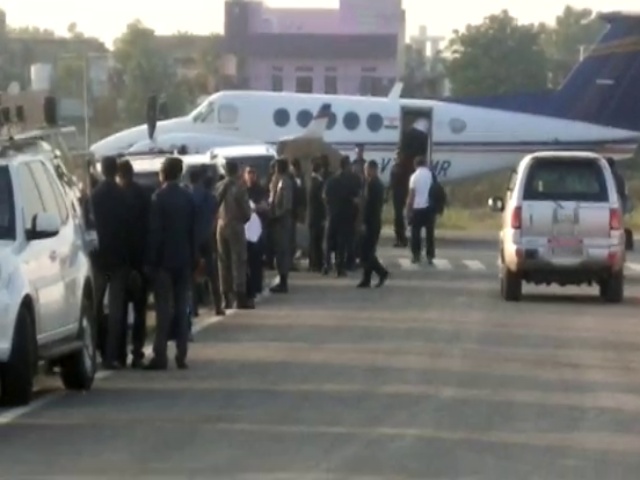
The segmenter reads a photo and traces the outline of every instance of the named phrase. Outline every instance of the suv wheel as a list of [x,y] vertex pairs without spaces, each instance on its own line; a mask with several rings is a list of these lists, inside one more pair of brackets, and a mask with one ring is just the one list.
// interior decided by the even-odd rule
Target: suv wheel
[[0,399],[2,404],[6,406],[18,406],[27,405],[31,400],[33,393],[33,380],[37,363],[36,344],[32,318],[26,309],[22,308],[18,314],[14,331],[10,356],[7,362],[0,365]]
[[82,344],[82,348],[62,358],[60,362],[61,372],[61,379],[66,389],[73,390],[89,390],[92,386],[95,376],[97,367],[96,350],[96,335],[94,330],[93,313],[93,307],[90,299],[85,299],[82,305],[79,324],[78,337]]
[[624,276],[622,271],[612,273],[606,280],[604,280],[600,285],[600,295],[603,300],[609,303],[622,303],[624,296]]
[[509,270],[503,263],[501,266],[500,285],[502,298],[507,301],[520,301],[522,294],[522,280],[518,274]]

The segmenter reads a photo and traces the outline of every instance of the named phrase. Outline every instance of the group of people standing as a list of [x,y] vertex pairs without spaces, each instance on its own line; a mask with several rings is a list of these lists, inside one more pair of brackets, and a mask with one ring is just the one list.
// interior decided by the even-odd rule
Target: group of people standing
[[[288,162],[282,158],[275,162],[275,172],[268,191],[259,183],[254,169],[247,168],[242,171],[237,163],[227,162],[224,180],[218,182],[203,169],[190,170],[188,186],[183,183],[183,161],[178,157],[166,157],[160,169],[160,186],[152,195],[134,180],[134,168],[129,160],[106,157],[101,160],[102,179],[90,194],[91,211],[98,237],[98,249],[92,253],[96,282],[97,315],[99,319],[99,345],[105,369],[119,369],[127,366],[127,305],[133,303],[132,350],[131,367],[165,371],[168,366],[167,345],[170,339],[176,343],[176,367],[186,370],[191,316],[197,314],[199,286],[208,282],[217,315],[224,315],[227,309],[254,309],[256,296],[263,290],[264,229],[268,224],[273,240],[272,245],[279,273],[279,282],[270,288],[272,293],[287,293],[288,275],[292,259],[290,243],[293,225],[293,187]],[[147,299],[152,291],[154,299],[156,318],[153,358],[145,365],[143,349],[146,338]],[[108,315],[103,314],[101,301],[108,286]]]
[[373,272],[378,276],[377,287],[382,286],[390,274],[379,261],[376,254],[376,250],[382,226],[382,213],[385,197],[384,187],[380,179],[377,162],[364,160],[364,146],[356,145],[356,158],[352,162],[348,156],[344,156],[340,159],[339,172],[330,172],[328,159],[325,155],[312,162],[312,174],[308,197],[309,259],[309,270],[327,275],[333,270],[338,278],[346,276],[348,271],[357,269],[358,265],[362,268],[362,277],[358,287],[365,288],[371,286]]
[[[127,365],[127,306],[133,303],[132,354],[131,367],[162,371],[168,367],[167,342],[175,339],[177,368],[186,369],[191,317],[197,316],[203,285],[208,285],[217,316],[229,309],[254,309],[256,297],[263,291],[263,267],[274,267],[278,274],[277,282],[269,288],[271,293],[280,294],[289,292],[289,272],[296,269],[297,225],[306,223],[309,235],[308,250],[309,270],[327,275],[333,271],[338,278],[360,267],[363,273],[357,287],[369,288],[376,273],[378,287],[383,286],[390,274],[377,258],[376,252],[381,230],[385,191],[376,161],[365,161],[363,145],[358,145],[353,163],[348,156],[341,157],[338,171],[332,173],[328,157],[322,156],[312,161],[308,186],[299,161],[280,158],[274,161],[266,182],[261,182],[254,168],[227,161],[224,179],[218,182],[206,169],[193,169],[188,172],[188,187],[184,183],[183,161],[178,157],[166,157],[160,169],[160,187],[152,194],[135,182],[133,165],[126,158],[106,157],[101,160],[102,179],[94,188],[90,197],[99,246],[92,255],[95,270],[98,317],[107,319],[99,324],[99,345],[105,369],[118,369]],[[427,229],[427,259],[433,260],[433,229],[435,214],[429,203],[433,177],[427,167],[418,161],[416,170],[408,181],[404,202],[410,212],[414,261],[419,261],[420,230]],[[146,328],[147,298],[153,292],[156,322],[153,358],[143,365]],[[102,301],[108,286],[108,316],[101,313]],[[394,206],[401,193],[394,192]]]

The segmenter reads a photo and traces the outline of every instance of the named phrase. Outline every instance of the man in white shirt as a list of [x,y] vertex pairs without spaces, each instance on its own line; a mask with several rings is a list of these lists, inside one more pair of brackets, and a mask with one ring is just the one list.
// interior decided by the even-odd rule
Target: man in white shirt
[[433,182],[433,175],[427,164],[425,157],[418,157],[415,162],[416,170],[410,178],[409,185],[409,194],[407,199],[406,210],[407,218],[411,227],[411,236],[410,243],[412,254],[412,263],[419,263],[421,258],[421,245],[422,241],[421,237],[422,229],[426,229],[426,255],[428,263],[432,265],[435,254],[434,235],[436,214],[430,203],[430,192]]

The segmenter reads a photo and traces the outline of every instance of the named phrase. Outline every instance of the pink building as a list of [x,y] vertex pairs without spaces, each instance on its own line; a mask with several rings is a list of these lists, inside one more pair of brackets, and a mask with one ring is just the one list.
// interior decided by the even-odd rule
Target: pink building
[[405,35],[405,17],[400,0],[340,0],[340,9],[279,9],[266,7],[261,1],[227,0],[225,12],[225,24],[226,52],[237,57],[237,72],[240,83],[245,88],[276,91],[294,91],[308,93],[333,93],[363,95],[386,95],[402,72]]

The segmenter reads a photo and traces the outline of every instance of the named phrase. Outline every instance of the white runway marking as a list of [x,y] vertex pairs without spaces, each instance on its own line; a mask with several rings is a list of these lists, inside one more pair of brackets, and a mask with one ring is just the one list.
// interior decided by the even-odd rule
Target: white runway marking
[[478,271],[482,271],[486,270],[486,269],[485,265],[481,262],[477,260],[464,260],[462,261],[465,265],[465,266],[471,270]]

